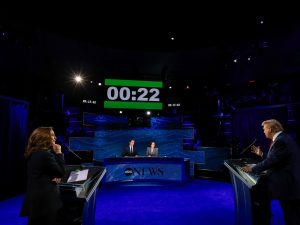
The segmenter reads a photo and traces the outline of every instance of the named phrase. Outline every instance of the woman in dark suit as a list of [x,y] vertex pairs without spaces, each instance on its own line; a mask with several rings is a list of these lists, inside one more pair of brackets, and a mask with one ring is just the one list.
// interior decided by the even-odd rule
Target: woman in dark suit
[[153,140],[152,142],[151,140],[150,145],[151,146],[147,147],[146,154],[148,156],[158,156],[158,149],[155,142]]
[[[264,160],[255,165],[249,165],[242,168],[245,172],[250,172],[259,173],[263,171],[267,171],[267,173],[263,180],[262,185],[268,193],[261,193],[260,196],[264,196],[264,198],[274,199],[278,199],[283,211],[286,225],[300,225],[300,153],[300,149],[296,142],[288,135],[283,132],[283,127],[277,120],[271,119],[272,120],[267,120],[262,123],[264,133],[267,138],[272,140],[270,149]],[[263,157],[263,152],[259,147],[253,146],[252,148],[252,152]],[[271,215],[269,209],[266,209],[266,214]],[[262,224],[269,224],[269,217],[267,221]]]
[[28,225],[40,224],[47,225],[53,225],[57,224],[57,216],[58,210],[62,207],[62,203],[60,196],[58,184],[63,176],[65,172],[65,164],[63,155],[61,151],[61,146],[55,143],[56,139],[53,129],[50,127],[39,127],[33,131],[29,138],[25,153],[25,157],[27,162],[27,191],[21,209],[20,216],[28,216]]

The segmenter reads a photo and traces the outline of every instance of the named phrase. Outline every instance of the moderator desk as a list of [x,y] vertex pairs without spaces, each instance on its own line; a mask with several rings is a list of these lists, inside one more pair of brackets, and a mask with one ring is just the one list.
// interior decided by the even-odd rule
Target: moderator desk
[[180,182],[186,181],[189,177],[189,170],[190,158],[170,157],[146,157],[140,156],[138,157],[119,157],[105,158],[103,162],[106,169],[105,182],[146,182],[157,181],[161,182],[165,181]]

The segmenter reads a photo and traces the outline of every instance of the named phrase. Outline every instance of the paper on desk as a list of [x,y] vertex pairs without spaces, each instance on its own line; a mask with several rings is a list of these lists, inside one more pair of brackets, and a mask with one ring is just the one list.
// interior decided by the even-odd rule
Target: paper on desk
[[83,169],[85,170],[77,171],[73,171],[71,172],[67,181],[69,184],[69,182],[73,182],[85,180],[87,179],[88,171],[88,169]]

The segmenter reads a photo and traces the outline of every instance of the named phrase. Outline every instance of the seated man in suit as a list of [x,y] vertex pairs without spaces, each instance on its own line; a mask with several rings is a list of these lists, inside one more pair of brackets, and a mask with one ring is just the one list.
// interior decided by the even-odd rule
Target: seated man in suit
[[132,137],[129,141],[129,145],[124,148],[122,154],[123,157],[132,156],[138,156],[138,152],[135,146],[134,147],[135,141]]
[[152,142],[151,140],[150,145],[151,146],[147,147],[146,154],[148,156],[158,156],[158,147],[157,149],[156,144],[153,140]]

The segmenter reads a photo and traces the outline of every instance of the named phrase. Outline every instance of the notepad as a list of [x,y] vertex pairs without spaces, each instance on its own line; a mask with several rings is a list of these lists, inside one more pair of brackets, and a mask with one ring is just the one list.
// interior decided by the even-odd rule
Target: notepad
[[67,183],[73,182],[86,180],[88,175],[88,169],[83,169],[85,170],[75,171],[71,171],[71,172],[67,181]]

